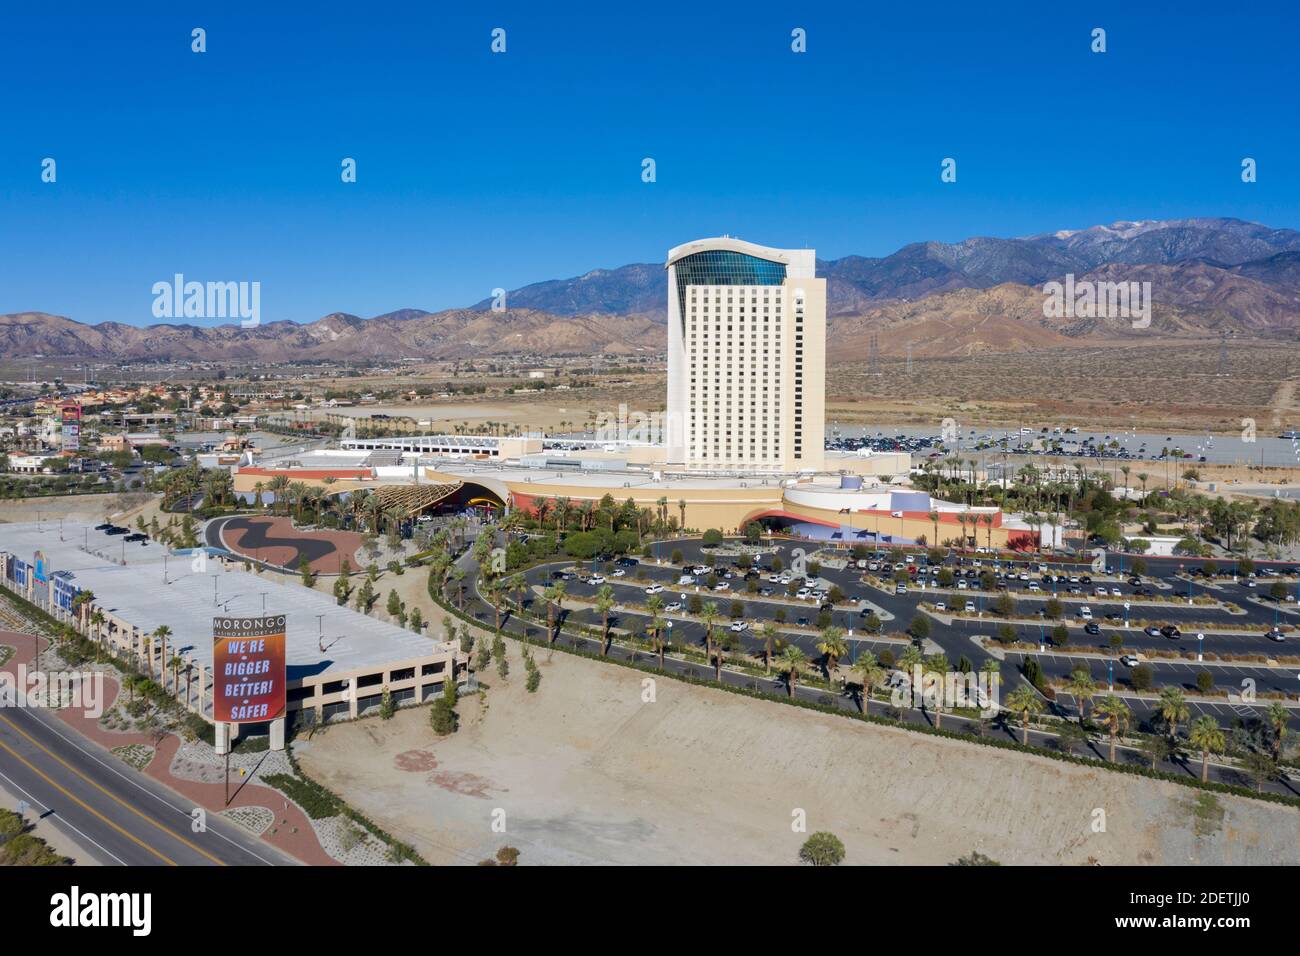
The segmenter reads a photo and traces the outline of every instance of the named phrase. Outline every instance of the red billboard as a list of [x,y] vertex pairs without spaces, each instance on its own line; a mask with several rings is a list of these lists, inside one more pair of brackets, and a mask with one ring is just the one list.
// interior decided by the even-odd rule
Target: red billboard
[[259,617],[226,616],[214,618],[214,721],[228,723],[261,722],[284,716],[286,704],[285,614]]

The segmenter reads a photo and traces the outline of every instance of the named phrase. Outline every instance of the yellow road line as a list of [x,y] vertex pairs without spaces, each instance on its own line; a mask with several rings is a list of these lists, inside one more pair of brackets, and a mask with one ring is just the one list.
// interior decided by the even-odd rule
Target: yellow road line
[[157,856],[168,865],[177,866],[176,862],[146,843],[79,799],[2,741],[0,741],[0,748],[18,760],[34,773],[69,799],[143,848]]
[[[77,776],[129,811],[217,865],[226,865],[223,861],[168,828],[125,801],[51,751],[5,716],[0,714],[0,719],[32,744]],[[82,802],[35,767],[28,761],[0,742],[0,746],[15,756],[70,798],[136,842],[172,865],[179,865]]]

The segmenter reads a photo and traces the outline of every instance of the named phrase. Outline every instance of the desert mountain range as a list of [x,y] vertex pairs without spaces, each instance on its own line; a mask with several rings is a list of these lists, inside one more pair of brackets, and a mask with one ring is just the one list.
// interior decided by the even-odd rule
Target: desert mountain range
[[[1300,329],[1300,232],[1227,218],[1126,222],[1014,239],[979,237],[955,243],[917,242],[883,258],[852,256],[818,262],[818,273],[828,279],[828,308],[835,361],[855,361],[867,356],[874,333],[881,354],[900,354],[909,347],[915,356],[1031,351],[1156,335],[1181,338],[1232,337],[1294,342]],[[656,353],[663,348],[667,287],[663,264],[641,263],[528,285],[507,294],[508,310],[493,312],[487,299],[468,308],[432,312],[410,308],[368,318],[337,312],[310,322],[272,321],[247,330],[234,325],[86,323],[37,311],[0,315],[0,358],[55,357],[91,360],[234,360],[457,358],[504,354],[541,356]],[[1079,281],[1150,282],[1154,304],[1151,328],[1136,331],[1126,319],[1044,318],[1042,285],[1071,274]]]

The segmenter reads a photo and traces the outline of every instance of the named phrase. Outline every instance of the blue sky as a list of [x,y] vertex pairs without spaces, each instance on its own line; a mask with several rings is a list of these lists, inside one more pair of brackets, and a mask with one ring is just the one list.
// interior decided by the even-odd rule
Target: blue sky
[[[320,4],[268,13],[263,3],[135,4],[131,14],[107,14],[103,4],[0,14],[0,312],[42,310],[86,321],[151,322],[152,285],[179,272],[199,281],[260,281],[263,321],[468,305],[504,288],[637,261],[661,261],[668,246],[723,232],[775,246],[814,246],[822,257],[887,254],[910,241],[1029,234],[1125,219],[1228,215],[1289,227],[1300,225],[1295,39],[1300,14],[1283,5],[1164,4],[1140,13],[1131,3],[859,4],[717,3],[703,4],[498,4],[448,12],[439,4]],[[1259,183],[1240,183],[1243,156],[1259,161]],[[1090,53],[1090,30],[1106,28],[1108,52]],[[190,30],[206,28],[208,52],[190,52]],[[340,182],[342,158],[357,159],[358,182]],[[939,181],[944,156],[957,159],[957,183]],[[492,28],[506,29],[507,53],[490,53]],[[44,157],[57,159],[57,183],[39,181]],[[808,53],[789,50],[794,27],[807,30]],[[642,158],[656,159],[657,183],[641,183]]]

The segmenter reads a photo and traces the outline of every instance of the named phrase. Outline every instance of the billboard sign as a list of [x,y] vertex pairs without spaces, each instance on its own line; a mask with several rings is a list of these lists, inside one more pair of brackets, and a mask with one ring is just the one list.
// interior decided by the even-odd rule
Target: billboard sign
[[284,716],[286,704],[286,615],[260,616],[224,616],[214,618],[214,702],[213,719],[218,722],[233,723],[269,721]]

